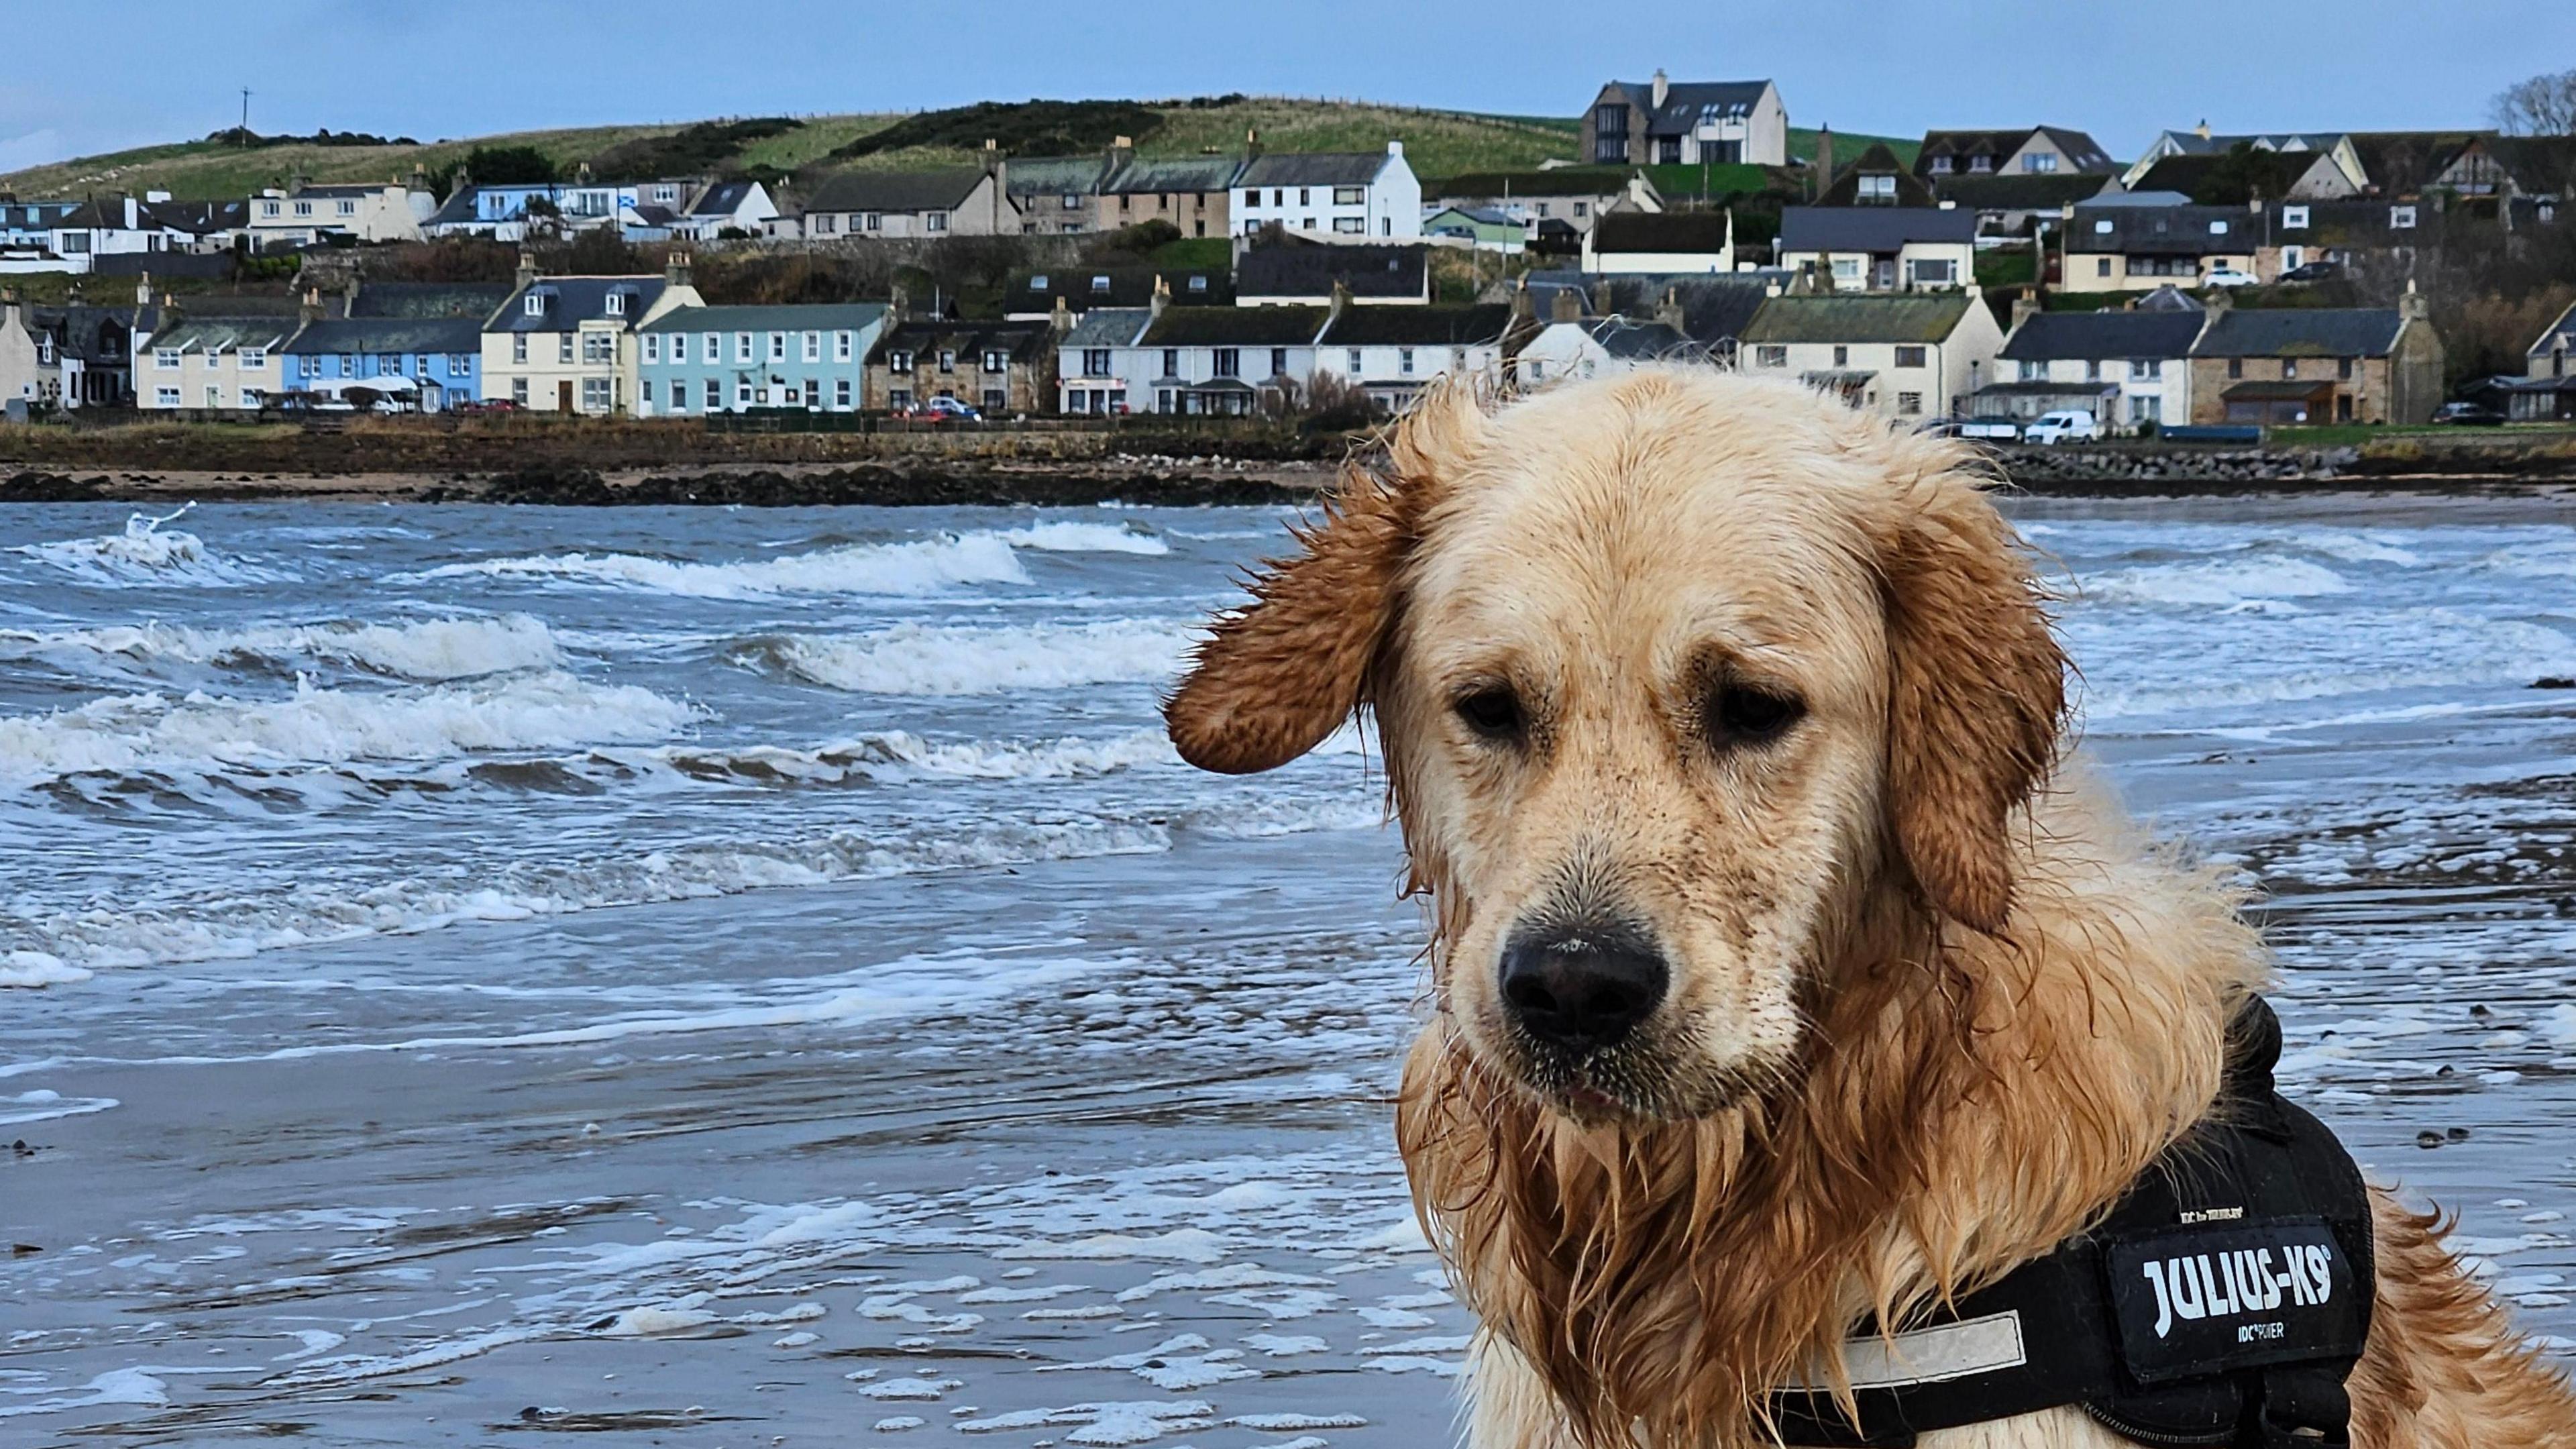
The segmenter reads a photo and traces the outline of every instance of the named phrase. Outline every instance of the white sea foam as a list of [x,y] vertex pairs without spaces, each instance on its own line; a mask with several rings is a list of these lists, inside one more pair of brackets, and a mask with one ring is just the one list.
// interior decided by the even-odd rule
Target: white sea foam
[[737,600],[796,594],[920,595],[969,584],[1030,582],[1016,549],[1166,554],[1169,546],[1155,536],[1108,524],[1043,522],[1008,531],[975,531],[900,542],[844,545],[769,559],[708,563],[623,554],[574,553],[493,559],[446,565],[395,580],[410,583],[477,576],[635,589],[694,598]]
[[763,745],[728,748],[665,747],[644,757],[697,778],[736,778],[764,783],[828,784],[921,777],[987,780],[1039,780],[1100,776],[1141,766],[1177,763],[1178,758],[1161,730],[1139,730],[1104,739],[1065,738],[1052,741],[934,741],[903,731],[877,732],[807,750]]
[[34,989],[57,985],[75,984],[91,979],[92,973],[85,969],[68,965],[58,957],[46,952],[20,949],[0,953],[0,988]]
[[1169,545],[1157,535],[1139,528],[1099,523],[1064,521],[1044,521],[1004,532],[1001,536],[1013,546],[1059,552],[1108,552],[1155,556],[1169,553]]
[[432,761],[474,751],[557,749],[600,743],[642,743],[672,738],[699,715],[697,709],[639,687],[592,684],[559,670],[492,682],[373,693],[321,688],[303,680],[287,699],[253,700],[194,693],[175,699],[159,693],[106,697],[73,709],[38,715],[0,716],[0,788],[27,786],[86,772],[201,772],[220,767],[274,768],[368,760]]
[[101,587],[234,587],[282,580],[293,576],[222,557],[192,533],[161,528],[188,512],[193,503],[164,516],[132,515],[119,533],[17,546],[14,550],[73,576],[84,584]]
[[996,627],[939,627],[905,624],[865,637],[771,636],[749,642],[735,653],[744,662],[766,661],[812,683],[851,692],[915,696],[983,695],[1016,690],[1059,689],[1098,683],[1162,681],[1175,674],[1196,633],[1178,622],[1119,620],[1080,624],[1048,624]]
[[2352,585],[2334,570],[2312,561],[2269,554],[2253,554],[2197,562],[2146,566],[2118,571],[2079,582],[2083,596],[2091,601],[2171,606],[2229,606],[2251,599],[2297,598],[2346,593]]
[[256,663],[284,665],[310,661],[334,661],[402,679],[437,682],[563,664],[563,653],[544,623],[522,613],[491,618],[447,618],[388,624],[347,621],[210,631],[156,622],[55,631],[0,630],[0,659],[81,658],[147,665],[160,661],[230,667]]

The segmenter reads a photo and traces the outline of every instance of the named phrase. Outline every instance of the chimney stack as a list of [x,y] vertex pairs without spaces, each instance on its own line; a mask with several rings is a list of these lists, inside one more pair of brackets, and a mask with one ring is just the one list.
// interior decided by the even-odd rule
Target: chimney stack
[[997,172],[1001,164],[1002,157],[996,138],[987,138],[983,144],[981,155],[982,168],[988,175]]
[[2429,319],[2429,299],[2419,292],[2414,279],[2409,278],[2405,293],[2401,296],[2398,309],[2402,318],[2411,321],[2425,321]]
[[533,254],[523,248],[519,254],[516,272],[516,287],[523,291],[535,283],[539,274],[537,264]]
[[1257,160],[1262,154],[1262,145],[1258,128],[1252,128],[1247,130],[1246,150],[1247,160]]
[[1149,319],[1159,319],[1170,304],[1172,296],[1167,277],[1158,273],[1155,278],[1153,289],[1149,299]]
[[2199,138],[2206,140],[2212,136],[2211,126],[2204,117],[2196,126],[2195,133]]
[[1668,286],[1654,308],[1654,320],[1667,326],[1678,332],[1684,331],[1685,315],[1678,294],[1678,286]]
[[1550,300],[1550,322],[1578,322],[1582,319],[1583,300],[1577,288],[1570,286],[1560,286],[1553,293]]
[[1819,195],[1832,184],[1834,171],[1834,153],[1833,138],[1829,124],[1820,126],[1815,155],[1814,178],[1816,191]]
[[1060,291],[1054,298],[1049,320],[1050,330],[1059,337],[1070,332],[1076,324],[1067,299]]
[[907,320],[908,298],[906,289],[899,283],[890,288],[889,312],[886,321],[887,328],[899,326]]
[[692,286],[691,254],[683,250],[673,250],[666,259],[665,276],[666,289],[688,287]]
[[1611,285],[1606,278],[1596,278],[1591,284],[1590,291],[1591,309],[1597,315],[1608,316],[1614,311]]
[[1336,277],[1331,290],[1329,306],[1328,323],[1339,319],[1352,303],[1352,295],[1345,281]]
[[2028,319],[2038,314],[2043,308],[2035,297],[2025,293],[2012,300],[2008,333],[2017,332]]
[[1666,71],[1659,67],[1653,73],[1651,83],[1651,95],[1653,108],[1660,111],[1667,102],[1669,91],[1669,83]]
[[299,323],[307,325],[323,320],[324,312],[321,303],[321,294],[318,287],[308,287],[300,300],[298,310]]
[[147,272],[140,274],[135,292],[135,304],[138,310],[149,308],[152,302],[152,284],[150,274]]

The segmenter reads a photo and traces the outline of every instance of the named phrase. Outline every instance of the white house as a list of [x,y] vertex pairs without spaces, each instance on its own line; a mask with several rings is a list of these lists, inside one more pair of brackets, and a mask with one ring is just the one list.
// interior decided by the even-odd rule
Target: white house
[[764,235],[770,220],[778,216],[778,209],[765,186],[757,181],[739,180],[716,183],[701,190],[682,212],[678,213],[671,229],[674,237],[701,242],[721,241],[725,231],[737,231],[755,238]]
[[1974,394],[1976,415],[2026,421],[2054,410],[2079,408],[2094,413],[2104,428],[2133,432],[2147,424],[2187,423],[2192,415],[2190,354],[2207,318],[2202,308],[2187,303],[2171,309],[2046,312],[2026,303],[2016,305],[2013,330],[2002,346],[1996,378]]
[[336,185],[300,185],[290,190],[269,188],[251,199],[247,230],[256,248],[312,245],[329,236],[346,236],[361,242],[421,241],[425,225],[439,209],[431,192],[397,183]]
[[1330,310],[1329,321],[1315,341],[1315,371],[1361,387],[1382,410],[1399,410],[1432,380],[1446,376],[1474,376],[1498,387],[1513,353],[1536,331],[1523,292],[1514,303],[1411,306],[1344,305]]
[[1784,208],[1778,241],[1780,266],[1792,271],[1810,271],[1831,277],[1835,291],[1903,291],[1960,287],[1973,281],[1977,214],[1967,208],[1862,206],[1798,206]]
[[1420,237],[1422,186],[1405,159],[1402,141],[1389,141],[1382,153],[1255,154],[1235,179],[1228,198],[1235,233],[1242,236],[1272,225],[1325,239],[1372,240]]
[[1770,80],[1672,83],[1659,68],[1646,83],[1610,81],[1603,87],[1580,121],[1580,158],[1586,164],[1750,164],[1779,167],[1787,164],[1788,118],[1776,85]]
[[1992,379],[2003,333],[1974,285],[1955,292],[1787,295],[1768,298],[1742,332],[1739,365],[1748,372],[1789,376],[1839,395],[1853,405],[1901,420],[1965,415],[1972,395]]
[[1158,307],[1095,307],[1063,334],[1058,352],[1058,411],[1067,416],[1112,414],[1151,410],[1156,377],[1161,371],[1159,354],[1142,346],[1144,335],[1160,314]]

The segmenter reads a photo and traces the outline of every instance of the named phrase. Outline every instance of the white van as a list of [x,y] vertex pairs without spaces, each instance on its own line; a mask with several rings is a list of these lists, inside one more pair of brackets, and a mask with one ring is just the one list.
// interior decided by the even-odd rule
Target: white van
[[2099,439],[2101,435],[2095,416],[2090,411],[2066,410],[2046,413],[2023,430],[2023,441],[2033,444],[2051,445],[2066,441],[2093,441]]

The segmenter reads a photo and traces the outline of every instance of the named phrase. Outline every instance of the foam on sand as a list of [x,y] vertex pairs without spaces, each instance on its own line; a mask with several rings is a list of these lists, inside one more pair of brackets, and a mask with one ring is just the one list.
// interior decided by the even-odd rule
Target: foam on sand
[[201,774],[227,767],[274,768],[368,760],[432,761],[474,751],[557,749],[600,743],[643,743],[671,738],[698,717],[698,709],[635,686],[594,685],[562,671],[545,671],[480,685],[453,685],[379,693],[320,688],[303,679],[288,699],[252,700],[195,693],[176,699],[157,693],[108,697],[46,715],[0,716],[0,788],[20,788],[89,772]]
[[0,659],[52,658],[76,662],[148,665],[167,662],[232,668],[331,661],[396,678],[439,682],[563,664],[564,655],[544,622],[522,613],[489,618],[438,618],[405,623],[332,622],[208,631],[156,622],[58,631],[0,630]]
[[731,654],[738,663],[776,668],[817,685],[851,692],[926,697],[984,695],[1019,690],[1061,689],[1097,683],[1158,682],[1175,675],[1196,634],[1176,621],[1118,620],[1081,624],[1042,624],[995,627],[934,627],[908,623],[863,637],[766,636],[742,642]]
[[119,533],[17,546],[13,551],[53,567],[92,587],[235,587],[285,580],[289,575],[227,559],[210,549],[199,536],[179,530],[162,531],[162,526],[174,521],[194,507],[192,503],[164,516],[132,515]]

